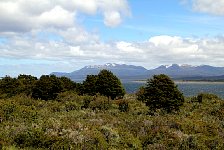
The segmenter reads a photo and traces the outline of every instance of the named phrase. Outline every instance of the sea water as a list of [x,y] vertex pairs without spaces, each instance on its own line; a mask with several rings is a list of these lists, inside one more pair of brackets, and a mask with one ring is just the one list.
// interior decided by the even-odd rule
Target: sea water
[[[223,98],[224,98],[224,82],[175,82],[178,87],[178,88],[184,95],[184,96],[188,97],[195,96],[200,93],[210,93],[215,94],[220,97]],[[134,93],[138,91],[138,90],[141,86],[145,86],[145,83],[143,82],[126,82],[124,83],[123,84],[125,89],[127,93]]]

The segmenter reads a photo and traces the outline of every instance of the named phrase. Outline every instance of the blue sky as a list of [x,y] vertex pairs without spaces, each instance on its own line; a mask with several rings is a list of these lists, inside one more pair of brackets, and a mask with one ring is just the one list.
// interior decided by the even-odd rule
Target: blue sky
[[149,69],[154,68],[160,65],[177,63],[178,64],[200,65],[204,64],[216,66],[224,66],[224,1],[222,0],[150,0],[88,0],[84,1],[74,0],[55,1],[47,0],[22,0],[18,1],[2,0],[0,4],[0,76],[10,75],[15,76],[22,73],[38,76],[56,71],[69,72],[79,69],[87,65],[105,64],[109,62],[114,63],[123,63],[143,66]]
[[115,40],[138,41],[146,40],[152,36],[164,35],[189,37],[196,36],[198,37],[222,35],[224,33],[220,32],[224,29],[224,17],[205,13],[198,12],[194,11],[191,7],[190,2],[184,4],[179,0],[172,0],[168,1],[160,0],[143,0],[139,1],[133,0],[129,0],[130,7],[132,15],[124,19],[124,21],[119,27],[113,28],[109,28],[103,24],[102,16],[97,16],[89,17],[87,16],[84,22],[85,27],[89,30],[93,30],[93,26],[99,31],[101,39],[106,41]]

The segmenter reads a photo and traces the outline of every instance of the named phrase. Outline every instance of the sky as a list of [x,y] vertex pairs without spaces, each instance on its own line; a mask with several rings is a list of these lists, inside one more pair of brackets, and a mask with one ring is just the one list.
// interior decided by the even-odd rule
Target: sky
[[178,64],[201,65],[205,64],[208,65],[224,67],[224,0],[81,0],[0,0],[0,76],[10,75],[11,76],[16,76],[20,74],[30,74],[38,77],[43,74],[49,74],[52,72],[71,72],[79,69],[87,65],[99,65],[107,63],[112,63],[138,65],[151,69],[163,65]]

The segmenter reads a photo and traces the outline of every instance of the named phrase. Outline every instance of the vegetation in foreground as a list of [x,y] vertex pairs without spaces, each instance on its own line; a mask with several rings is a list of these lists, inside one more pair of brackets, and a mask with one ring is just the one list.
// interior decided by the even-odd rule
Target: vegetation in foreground
[[[83,85],[70,84],[69,80],[63,79],[63,82],[57,78],[48,76],[44,78],[51,79],[46,89],[41,92],[54,89],[54,84],[50,86],[52,82],[61,85],[59,92],[49,94],[45,93],[45,96],[52,96],[53,98],[37,98],[33,96],[33,89],[25,86],[23,89],[21,85],[28,80],[19,80],[18,85],[12,87],[12,84],[2,84],[6,82],[1,81],[1,86],[8,86],[13,89],[19,87],[23,91],[15,94],[9,95],[10,91],[2,91],[0,102],[0,148],[5,149],[98,149],[180,149],[224,149],[224,101],[212,94],[200,94],[191,98],[187,98],[183,101],[181,94],[177,91],[176,87],[167,76],[161,75],[149,80],[148,84],[137,95],[126,95],[123,97],[118,96],[115,100],[111,100],[109,96],[103,93],[86,95],[78,92],[77,87],[83,91],[86,90]],[[155,94],[150,96],[151,90],[155,90],[160,91],[159,98],[155,98]],[[169,83],[166,89],[157,85]],[[71,91],[65,90],[68,85],[75,88]],[[34,84],[38,83],[36,78],[31,78]],[[155,82],[156,80],[158,84],[150,84]],[[175,109],[168,109],[168,106]],[[13,84],[18,82],[9,82]],[[37,88],[42,86],[33,86]],[[93,83],[97,83],[95,79]],[[175,101],[171,101],[174,97]]]
[[95,97],[89,96],[81,96],[68,92],[58,94],[57,100],[51,101],[35,100],[26,96],[20,95],[7,99],[0,99],[0,146],[4,149],[8,149],[14,147],[14,149],[73,149],[220,149],[224,149],[224,101],[213,95],[203,94],[197,97],[185,100],[185,102],[178,113],[166,113],[158,108],[154,115],[148,115],[149,109],[143,102],[136,100],[135,95],[127,95],[121,100],[108,101],[108,97],[99,96]]

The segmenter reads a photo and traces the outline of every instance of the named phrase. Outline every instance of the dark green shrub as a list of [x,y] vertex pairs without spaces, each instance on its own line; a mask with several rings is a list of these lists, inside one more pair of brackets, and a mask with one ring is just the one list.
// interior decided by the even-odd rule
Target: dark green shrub
[[51,149],[70,149],[71,146],[70,141],[69,141],[65,138],[58,136],[50,136],[44,133],[42,130],[38,129],[31,129],[19,133],[14,137],[14,141],[17,147],[22,148],[35,148],[40,149],[38,148]]
[[0,107],[1,111],[2,109],[2,115],[1,113],[2,118],[4,118],[6,120],[13,120],[14,116],[15,118],[14,114],[18,108],[18,107],[15,103],[8,101],[10,102],[5,101],[7,102],[2,103]]
[[91,108],[93,110],[108,110],[109,109],[111,105],[110,101],[107,97],[101,96],[98,96],[94,97],[94,98],[89,104],[89,108]]
[[182,128],[181,124],[175,121],[172,121],[169,126],[171,126],[169,127],[177,130],[182,130]]
[[70,91],[65,91],[67,92],[63,92],[58,94],[56,99],[55,100],[59,102],[75,101],[78,103],[78,102],[81,103],[82,103],[82,96],[79,96],[76,92]]
[[177,87],[174,83],[167,75],[162,74],[160,75],[154,75],[153,78],[148,80],[145,89],[144,87],[144,92],[141,92],[143,93],[138,95],[138,96],[141,100],[141,101],[145,102],[147,106],[149,106],[151,110],[159,109],[163,109],[167,111],[168,112],[170,112],[174,110],[177,111],[182,104],[183,106],[184,100],[183,94],[179,91]]
[[108,145],[105,139],[105,138],[102,133],[96,130],[91,130],[85,133],[85,137],[84,141],[85,140],[82,144],[82,149],[88,149],[99,150],[97,149],[101,150],[109,148],[108,147]]
[[198,99],[198,96],[193,96],[192,98],[191,96],[189,103],[198,102],[202,103],[200,102],[202,102],[202,98],[200,96]]
[[187,150],[191,149],[192,150],[198,150],[199,149],[198,146],[197,142],[198,142],[196,138],[193,136],[189,136],[188,138],[183,140],[179,147],[179,149]]
[[141,144],[141,140],[140,142],[139,138],[135,137],[134,135],[129,132],[124,131],[119,133],[121,140],[120,139],[120,144],[121,144],[123,149],[141,149],[142,145]]
[[32,147],[37,148],[42,147],[42,143],[44,138],[45,137],[44,132],[37,130],[33,130],[29,131],[26,131],[19,133],[14,137],[14,141],[18,147],[23,148],[28,147]]
[[81,108],[89,108],[89,105],[90,103],[93,99],[93,97],[87,96],[85,98],[84,96],[83,105]]
[[215,99],[220,99],[217,95],[208,93],[202,93],[198,95],[197,98],[199,102],[202,102],[202,100],[206,99],[210,100]]
[[118,109],[122,112],[128,112],[129,110],[129,102],[126,100],[119,100],[118,105],[119,105]]
[[74,110],[79,110],[80,108],[80,106],[75,102],[66,102],[65,105],[65,110],[68,112]]
[[198,95],[191,98],[191,102],[197,102],[202,103],[204,99],[205,101],[206,99],[209,100],[216,99],[220,99],[217,95],[208,93],[202,93],[198,94]]
[[61,104],[63,103],[56,102],[54,101],[50,103],[51,105],[50,106],[50,110],[53,112],[61,112],[66,110],[65,107],[66,106]]
[[107,126],[103,126],[100,128],[100,132],[103,134],[106,141],[108,143],[111,145],[112,145],[116,146],[114,145],[118,144],[118,142],[120,139],[118,132],[112,128]]
[[3,143],[4,142],[0,141],[0,150],[4,149],[3,148]]
[[208,148],[212,150],[218,149],[222,147],[220,146],[219,142],[215,139],[208,139],[210,140],[206,140],[205,143]]

